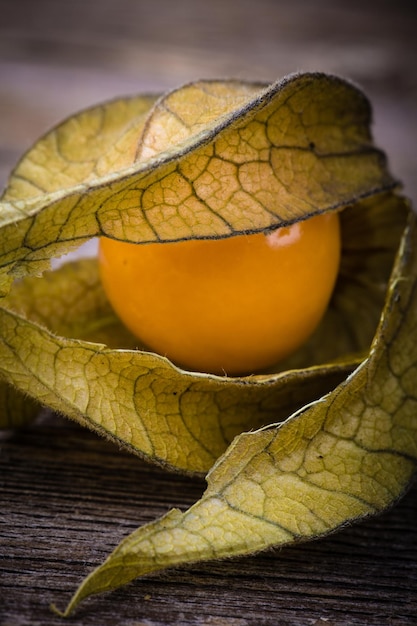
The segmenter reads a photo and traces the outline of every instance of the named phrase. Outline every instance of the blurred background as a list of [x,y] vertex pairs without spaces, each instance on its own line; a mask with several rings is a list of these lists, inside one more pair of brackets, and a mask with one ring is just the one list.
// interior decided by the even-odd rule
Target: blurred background
[[138,92],[161,92],[197,78],[235,78],[271,81],[295,71],[319,70],[338,74],[353,80],[364,89],[374,105],[374,135],[378,144],[387,152],[393,173],[404,182],[407,195],[417,199],[416,105],[417,101],[417,3],[404,1],[370,0],[193,0],[0,0],[0,187],[4,186],[8,174],[21,153],[40,135],[72,112],[105,99]]

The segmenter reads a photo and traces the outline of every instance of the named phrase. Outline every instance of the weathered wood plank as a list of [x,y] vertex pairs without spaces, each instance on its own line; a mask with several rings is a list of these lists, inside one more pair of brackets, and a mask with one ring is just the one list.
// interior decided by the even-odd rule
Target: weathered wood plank
[[[265,626],[320,624],[377,626],[414,624],[417,613],[417,492],[415,488],[390,512],[320,541],[242,559],[191,566],[139,580],[116,592],[87,600],[78,610],[72,623],[79,625],[142,624],[148,626],[192,625]],[[172,506],[186,507],[198,498],[205,482],[167,473],[144,463],[80,428],[50,415],[40,424],[2,438],[0,452],[1,525],[0,530],[0,626],[55,626],[63,622],[48,610],[52,601],[62,608],[80,580],[100,562],[120,539],[139,525],[165,513]]]

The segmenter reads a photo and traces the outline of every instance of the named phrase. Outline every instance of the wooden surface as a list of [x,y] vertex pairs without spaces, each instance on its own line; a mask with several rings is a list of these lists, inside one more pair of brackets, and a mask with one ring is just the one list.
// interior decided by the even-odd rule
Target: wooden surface
[[[366,625],[370,626],[416,624],[417,608],[417,492],[415,488],[391,511],[322,540],[247,558],[190,566],[139,580],[118,591],[85,601],[69,622],[78,625],[99,626],[120,624],[132,626],[259,626],[316,625],[329,626]],[[142,462],[78,427],[48,416],[46,420],[1,442],[0,465],[4,520],[0,532],[0,577],[2,612],[1,626],[55,626],[64,622],[48,610],[52,601],[62,608],[81,579],[108,554],[111,547],[140,524],[150,521],[174,506],[187,507],[198,498],[204,487],[203,482],[165,473]]]
[[[283,2],[268,0],[249,1],[133,0],[0,0],[0,186],[21,152],[52,125],[75,110],[112,96],[141,91],[162,91],[198,77],[236,77],[270,81],[296,70],[322,70],[341,74],[361,84],[374,103],[376,140],[388,152],[393,172],[404,181],[406,194],[417,199],[417,148],[416,11],[410,2],[303,0]],[[295,626],[400,625],[417,624],[417,490],[415,486],[393,510],[320,541],[242,559],[183,568],[140,580],[119,591],[86,601],[69,623],[83,625],[188,626]],[[146,464],[76,426],[47,413],[28,429],[0,436],[0,626],[52,626],[63,622],[48,610],[52,601],[62,608],[81,579],[131,530],[177,506],[183,508],[194,502],[204,489],[204,482],[167,474]]]

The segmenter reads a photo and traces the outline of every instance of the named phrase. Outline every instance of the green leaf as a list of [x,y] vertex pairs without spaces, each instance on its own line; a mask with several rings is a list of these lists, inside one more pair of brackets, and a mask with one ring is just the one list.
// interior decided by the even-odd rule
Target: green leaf
[[116,588],[139,576],[181,564],[241,555],[322,536],[354,520],[379,512],[391,504],[404,492],[417,468],[417,313],[417,225],[413,216],[392,276],[386,305],[369,356],[350,377],[322,399],[289,418],[280,425],[239,435],[207,476],[208,488],[200,500],[184,513],[174,509],[159,520],[140,528],[125,539],[101,566],[83,582],[68,606],[65,615],[69,615],[81,600],[90,595]]

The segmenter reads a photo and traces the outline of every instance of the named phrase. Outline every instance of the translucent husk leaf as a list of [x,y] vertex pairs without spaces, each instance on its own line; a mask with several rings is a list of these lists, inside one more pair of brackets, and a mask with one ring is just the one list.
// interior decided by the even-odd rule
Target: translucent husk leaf
[[[135,532],[81,588],[71,607],[87,595],[109,589],[142,574],[184,562],[242,554],[324,534],[348,521],[383,509],[401,494],[415,469],[415,433],[413,384],[416,380],[414,268],[409,238],[404,242],[390,286],[388,303],[381,319],[388,280],[408,209],[406,201],[392,192],[395,185],[382,154],[371,142],[369,103],[360,91],[341,79],[320,74],[293,75],[270,86],[229,81],[200,82],[188,85],[157,99],[153,96],[116,100],[73,116],[34,145],[17,166],[0,203],[0,290],[4,296],[0,310],[0,407],[6,408],[0,426],[24,421],[26,413],[18,414],[20,392],[113,439],[154,462],[190,473],[206,473],[214,464],[203,499],[186,513],[175,512]],[[343,243],[340,275],[329,308],[319,328],[301,350],[271,371],[236,379],[182,371],[162,357],[143,350],[119,323],[108,304],[99,281],[96,259],[79,261],[45,274],[51,257],[59,256],[90,238],[103,235],[139,243],[222,237],[263,231],[328,211],[340,211]],[[379,321],[379,330],[369,351]]]
[[66,610],[66,616],[88,595],[116,588],[139,576],[184,563],[242,555],[322,536],[350,522],[379,512],[394,502],[404,492],[417,468],[417,399],[415,382],[417,378],[417,229],[414,216],[401,246],[399,257],[391,279],[386,305],[369,356],[349,377],[326,396],[289,418],[281,424],[238,436],[207,476],[208,487],[200,500],[187,511],[172,510],[162,518],[140,528],[123,540],[107,560],[82,583]]
[[[46,276],[44,280],[29,278],[18,285],[4,302],[8,308],[0,308],[0,321],[2,332],[0,370],[8,380],[46,405],[111,438],[155,462],[188,472],[206,473],[236,435],[243,431],[285,418],[291,412],[327,392],[347,376],[358,362],[358,357],[350,356],[340,362],[272,375],[234,379],[183,372],[158,355],[120,347],[134,342],[115,316],[105,298],[99,282],[96,259],[90,259],[67,265]],[[107,347],[116,343],[117,349]],[[103,340],[107,345],[96,343]],[[50,328],[44,325],[49,320]]]
[[[115,236],[148,240],[149,227],[158,239],[227,235],[259,230],[348,205],[342,213],[343,257],[338,285],[327,314],[315,336],[294,357],[263,376],[227,379],[180,371],[163,358],[135,349],[139,346],[119,325],[106,301],[99,282],[95,262],[78,263],[48,275],[42,281],[25,279],[3,300],[1,369],[7,382],[46,405],[114,439],[155,462],[188,472],[206,473],[236,434],[280,419],[330,390],[358,364],[358,356],[367,352],[379,318],[392,261],[404,223],[404,200],[382,190],[393,185],[382,155],[372,144],[369,131],[369,104],[360,92],[344,81],[322,75],[295,76],[267,88],[238,82],[210,82],[188,85],[156,101],[153,97],[117,100],[72,117],[33,146],[14,171],[3,202],[19,203],[32,216],[22,220],[21,213],[3,229],[6,254],[23,257],[5,265],[4,272],[13,276],[37,271],[39,260],[83,238],[104,231]],[[13,249],[11,239],[24,232],[21,248]]]
[[[235,379],[183,372],[161,357],[137,350],[137,342],[118,321],[106,299],[99,278],[96,258],[67,264],[39,279],[29,277],[16,284],[0,309],[2,333],[0,368],[7,380],[32,397],[157,463],[191,473],[206,473],[236,435],[241,432],[284,419],[295,410],[328,392],[351,372],[367,351],[381,311],[387,277],[402,226],[404,210],[403,201],[394,195],[368,200],[343,213],[344,253],[339,282],[325,320],[309,343],[295,356],[275,373]],[[13,411],[3,417],[8,427],[14,419],[21,420],[21,412]],[[290,369],[296,360],[298,369]]]
[[[113,102],[75,116],[50,133],[27,153],[14,172],[1,204],[0,219],[0,293],[6,294],[14,278],[45,271],[52,256],[58,256],[95,235],[105,235],[135,242],[157,242],[206,237],[224,237],[246,232],[260,231],[296,221],[321,212],[341,208],[373,194],[393,187],[394,181],[386,169],[384,156],[372,143],[369,129],[370,115],[369,103],[359,90],[339,78],[319,74],[304,74],[290,76],[268,87],[234,82],[205,82],[189,85],[163,97],[148,116],[153,98]],[[160,130],[166,125],[170,129],[168,135]]]

